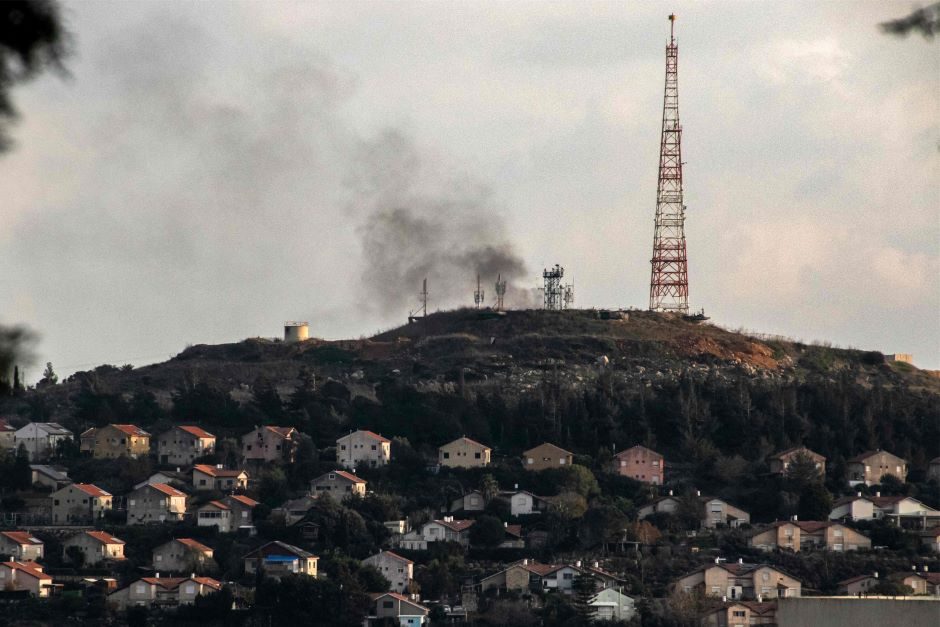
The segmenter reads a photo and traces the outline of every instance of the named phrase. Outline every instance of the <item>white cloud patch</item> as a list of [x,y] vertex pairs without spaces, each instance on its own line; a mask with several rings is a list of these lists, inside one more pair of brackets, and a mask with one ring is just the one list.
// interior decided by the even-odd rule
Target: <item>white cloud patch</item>
[[763,76],[771,82],[777,84],[794,83],[833,82],[840,78],[852,64],[853,55],[841,45],[834,36],[821,39],[807,41],[791,39],[778,40],[769,44],[763,54],[757,55],[758,67]]

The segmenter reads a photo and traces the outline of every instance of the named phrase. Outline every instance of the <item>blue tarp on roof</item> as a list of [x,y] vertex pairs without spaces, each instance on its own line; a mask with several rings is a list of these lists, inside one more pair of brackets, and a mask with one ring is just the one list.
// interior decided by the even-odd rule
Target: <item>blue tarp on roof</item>
[[297,556],[279,555],[269,555],[264,558],[264,562],[271,562],[280,563],[293,562],[298,560]]

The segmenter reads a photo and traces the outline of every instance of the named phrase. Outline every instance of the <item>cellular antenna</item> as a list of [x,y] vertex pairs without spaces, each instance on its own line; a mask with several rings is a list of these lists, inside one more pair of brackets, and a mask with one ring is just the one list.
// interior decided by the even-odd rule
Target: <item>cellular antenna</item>
[[418,307],[409,313],[408,320],[411,323],[427,317],[428,292],[427,285],[427,278],[423,278],[422,290],[419,294],[420,301]]
[[504,299],[506,291],[507,282],[505,280],[501,280],[501,276],[499,273],[498,275],[495,287],[496,297],[496,311],[502,311],[504,307]]
[[675,15],[670,14],[670,42],[666,49],[666,67],[656,211],[655,218],[653,256],[651,260],[650,311],[672,311],[687,315],[689,310],[688,301],[688,275],[686,241],[684,231],[685,206],[683,202],[683,182],[681,152],[681,126],[679,120],[677,74],[678,49],[675,41],[674,32]]
[[474,302],[477,309],[479,309],[484,303],[484,291],[481,286],[480,280],[480,276],[481,275],[477,274],[477,286],[474,292]]
[[564,307],[563,293],[564,289],[561,284],[561,280],[564,275],[564,268],[557,264],[552,269],[543,269],[543,307],[547,310],[562,310]]

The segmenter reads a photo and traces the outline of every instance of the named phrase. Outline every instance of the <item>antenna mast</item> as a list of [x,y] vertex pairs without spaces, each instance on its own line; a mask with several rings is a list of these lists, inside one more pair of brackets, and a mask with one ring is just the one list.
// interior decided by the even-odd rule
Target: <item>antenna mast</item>
[[678,48],[675,41],[674,32],[675,14],[670,14],[670,42],[666,49],[666,69],[658,184],[650,290],[650,311],[673,311],[688,315],[688,275],[686,241],[684,232],[685,206],[683,202],[683,190],[681,148],[681,126],[679,120],[677,74]]
[[562,310],[564,306],[563,293],[564,288],[561,285],[561,279],[564,275],[564,268],[557,264],[551,269],[547,269],[543,270],[543,279],[544,283],[543,292],[543,307],[547,310]]
[[427,287],[427,278],[423,278],[422,290],[419,294],[420,302],[418,307],[409,313],[408,320],[411,323],[427,317],[428,290]]
[[507,282],[505,280],[501,280],[501,274],[498,274],[498,276],[495,287],[496,297],[496,311],[502,311],[504,307],[504,298],[506,291]]
[[484,291],[481,286],[480,280],[480,276],[481,275],[477,274],[477,286],[474,292],[474,302],[477,309],[479,309],[484,303]]

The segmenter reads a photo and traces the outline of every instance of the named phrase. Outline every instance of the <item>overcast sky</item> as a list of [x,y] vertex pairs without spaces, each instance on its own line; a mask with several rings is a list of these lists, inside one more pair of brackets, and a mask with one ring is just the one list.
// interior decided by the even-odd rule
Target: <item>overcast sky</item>
[[[510,274],[514,302],[526,302],[546,265],[563,264],[581,307],[647,307],[668,11],[678,13],[680,115],[683,127],[691,305],[722,325],[887,352],[911,352],[921,367],[940,368],[940,57],[937,43],[882,35],[876,24],[909,13],[911,2],[813,2],[304,2],[68,2],[65,9],[76,43],[68,80],[47,76],[14,93],[23,118],[13,130],[16,148],[0,159],[0,323],[25,323],[41,334],[37,362],[26,374],[34,381],[47,359],[63,374],[103,363],[139,365],[165,359],[189,345],[280,335],[283,320],[309,319],[313,336],[358,337],[402,322],[416,302],[420,275],[430,275],[431,308],[471,303],[476,271]],[[489,297],[494,276],[483,276]]]

